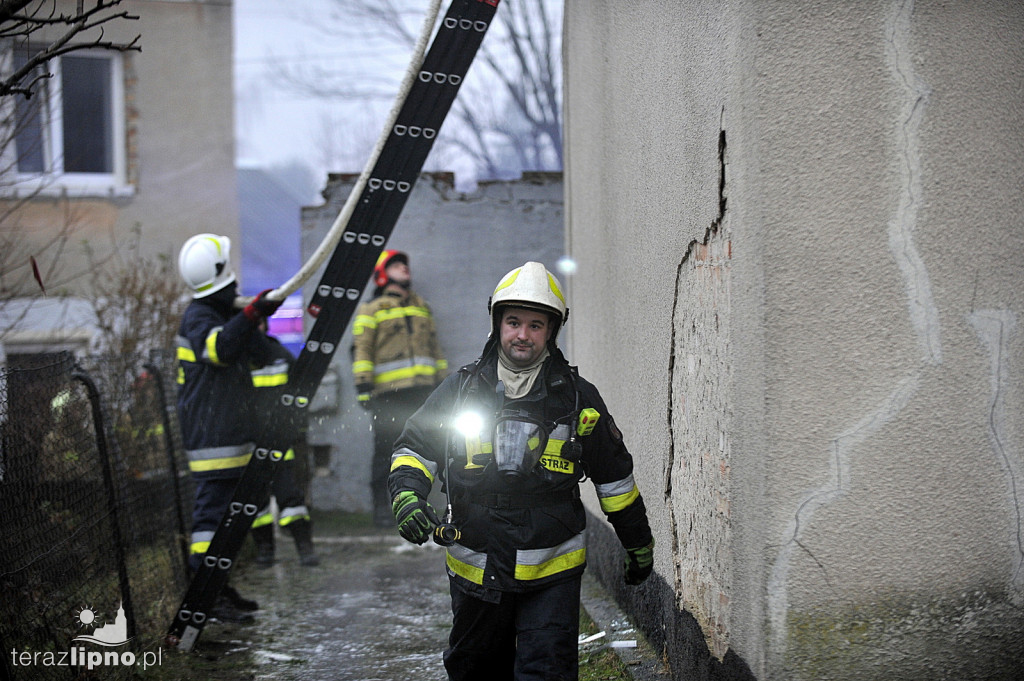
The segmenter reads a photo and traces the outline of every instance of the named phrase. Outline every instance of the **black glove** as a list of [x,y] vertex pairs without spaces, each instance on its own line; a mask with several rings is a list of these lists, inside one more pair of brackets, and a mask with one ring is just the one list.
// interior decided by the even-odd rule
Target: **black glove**
[[418,544],[422,544],[429,539],[434,528],[441,524],[434,510],[426,500],[420,499],[413,491],[401,491],[395,497],[393,503],[393,513],[396,519],[400,535],[408,541]]
[[648,578],[653,569],[653,552],[654,542],[653,538],[649,544],[642,547],[630,549],[626,549],[626,555],[624,567],[624,580],[627,585],[639,585]]
[[267,294],[274,289],[266,289],[257,295],[243,310],[246,317],[251,323],[257,323],[262,319],[272,316],[282,304],[284,300],[272,300],[267,298]]

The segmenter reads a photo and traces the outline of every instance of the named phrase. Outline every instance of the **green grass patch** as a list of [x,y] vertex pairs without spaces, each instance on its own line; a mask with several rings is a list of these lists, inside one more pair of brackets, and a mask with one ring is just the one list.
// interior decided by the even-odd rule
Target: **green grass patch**
[[[602,645],[591,651],[581,651],[579,662],[579,681],[630,681],[632,677],[629,673],[627,667],[613,650]],[[598,633],[599,628],[581,606],[580,613],[580,634],[587,636]]]

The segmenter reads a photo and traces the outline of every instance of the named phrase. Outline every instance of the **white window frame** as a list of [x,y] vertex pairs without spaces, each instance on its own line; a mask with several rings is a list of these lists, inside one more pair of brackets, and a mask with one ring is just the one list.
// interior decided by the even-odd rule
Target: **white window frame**
[[[44,66],[53,76],[41,81],[34,97],[46,97],[46,104],[40,107],[40,116],[50,118],[41,122],[44,172],[23,173],[17,169],[16,144],[12,139],[3,153],[10,159],[4,166],[12,169],[15,182],[0,189],[4,194],[85,197],[130,196],[134,190],[127,182],[126,128],[123,55],[116,51],[100,51],[80,50],[51,60]],[[65,172],[63,166],[63,121],[62,70],[64,57],[104,59],[110,63],[110,107],[112,172],[107,173]]]

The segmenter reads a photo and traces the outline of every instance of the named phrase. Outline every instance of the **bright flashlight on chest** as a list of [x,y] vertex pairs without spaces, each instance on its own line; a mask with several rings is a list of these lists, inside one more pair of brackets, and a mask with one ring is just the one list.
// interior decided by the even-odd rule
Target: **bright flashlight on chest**
[[483,419],[477,412],[463,412],[456,417],[454,424],[455,429],[464,437],[466,445],[466,469],[481,469],[481,465],[474,463],[473,457],[482,453],[481,435],[483,428]]

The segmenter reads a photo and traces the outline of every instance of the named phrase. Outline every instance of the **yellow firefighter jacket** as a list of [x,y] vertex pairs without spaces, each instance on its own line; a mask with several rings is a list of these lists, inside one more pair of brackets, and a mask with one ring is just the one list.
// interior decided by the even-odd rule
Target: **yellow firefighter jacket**
[[353,325],[353,372],[360,399],[390,391],[422,386],[431,387],[439,383],[448,373],[448,366],[437,340],[435,326],[430,309],[425,301],[411,290],[405,302],[395,295],[384,294],[359,307]]

